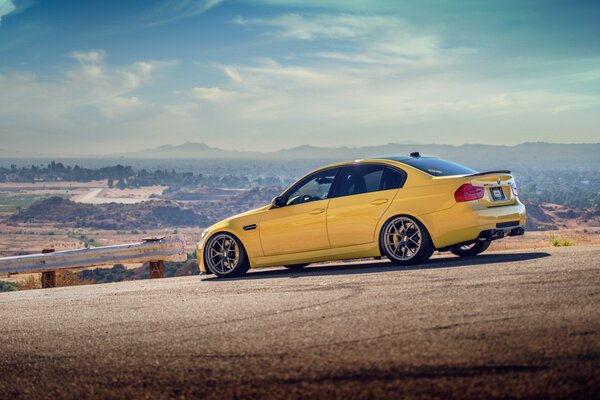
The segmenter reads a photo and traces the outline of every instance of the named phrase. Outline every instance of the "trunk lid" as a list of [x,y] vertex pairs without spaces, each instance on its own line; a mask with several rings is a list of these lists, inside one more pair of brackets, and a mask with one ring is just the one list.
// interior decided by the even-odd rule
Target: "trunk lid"
[[515,180],[510,171],[506,170],[492,171],[463,176],[474,186],[483,187],[485,190],[483,197],[477,201],[482,205],[489,207],[512,205],[517,202]]

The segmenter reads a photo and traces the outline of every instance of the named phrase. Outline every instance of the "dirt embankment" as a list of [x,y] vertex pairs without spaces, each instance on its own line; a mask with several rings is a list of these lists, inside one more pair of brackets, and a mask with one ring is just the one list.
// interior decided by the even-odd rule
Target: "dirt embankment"
[[554,230],[568,228],[575,228],[583,226],[595,227],[600,226],[600,210],[588,208],[573,208],[561,205],[548,203],[535,203],[524,201],[527,211],[527,223],[526,228],[529,230]]
[[160,227],[175,227],[206,226],[209,222],[207,217],[175,203],[160,201],[147,202],[135,205],[111,203],[94,205],[77,203],[58,197],[53,197],[36,203],[25,209],[11,216],[8,221],[14,223],[30,223],[41,224],[45,223],[58,224],[68,227],[107,229],[115,230],[148,229]]

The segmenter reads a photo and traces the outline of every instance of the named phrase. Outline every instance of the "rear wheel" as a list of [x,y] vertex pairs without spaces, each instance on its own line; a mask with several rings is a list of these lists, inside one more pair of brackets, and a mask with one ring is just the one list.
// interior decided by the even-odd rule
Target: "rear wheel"
[[228,233],[218,233],[209,239],[206,246],[205,255],[204,253],[206,267],[213,273],[219,277],[236,277],[244,275],[248,270],[250,266],[244,247],[237,237]]
[[469,245],[456,246],[450,249],[452,253],[458,256],[464,257],[469,256],[474,256],[479,254],[488,249],[492,241],[487,240],[485,241],[479,241]]
[[302,269],[308,265],[310,264],[306,263],[305,264],[301,264],[287,265],[283,266],[293,271],[301,270]]
[[398,216],[389,220],[384,226],[380,234],[380,245],[382,254],[396,264],[401,265],[409,265],[418,264],[424,262],[430,258],[434,250],[430,237],[426,229],[420,221],[408,216]]

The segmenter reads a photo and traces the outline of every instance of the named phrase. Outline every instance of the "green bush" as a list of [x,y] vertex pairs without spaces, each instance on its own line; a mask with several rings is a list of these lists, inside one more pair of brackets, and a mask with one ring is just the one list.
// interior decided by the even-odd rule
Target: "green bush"
[[561,247],[572,246],[574,245],[574,241],[568,237],[564,237],[552,236],[550,239],[550,244],[554,247]]
[[9,282],[4,281],[0,281],[0,292],[5,292],[16,291],[17,289],[17,288],[16,284]]

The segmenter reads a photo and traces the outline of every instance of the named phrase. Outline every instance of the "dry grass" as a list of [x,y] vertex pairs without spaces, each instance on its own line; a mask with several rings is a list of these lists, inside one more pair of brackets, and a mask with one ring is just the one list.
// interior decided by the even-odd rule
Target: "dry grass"
[[81,279],[77,272],[69,271],[61,271],[57,272],[56,277],[56,287],[69,286],[74,286],[92,284],[96,282],[92,279]]
[[19,280],[15,282],[17,286],[18,290],[26,290],[37,289],[41,288],[41,274],[31,274],[26,277],[26,278]]
[[556,247],[561,247],[572,246],[575,244],[573,240],[567,237],[553,236],[550,237],[550,242],[551,246]]

